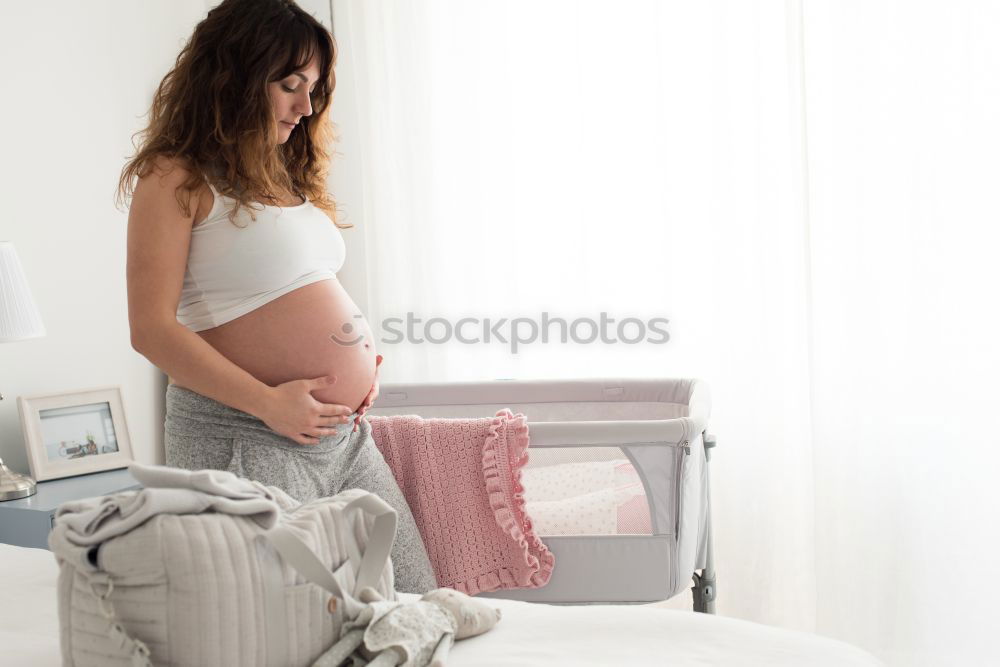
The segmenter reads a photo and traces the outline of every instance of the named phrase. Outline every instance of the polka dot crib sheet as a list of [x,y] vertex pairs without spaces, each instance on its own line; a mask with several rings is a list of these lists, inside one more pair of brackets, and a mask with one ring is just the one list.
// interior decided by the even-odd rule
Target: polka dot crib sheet
[[570,462],[526,467],[521,471],[526,511],[531,518],[536,531],[543,535],[586,535],[651,534],[651,522],[644,488],[634,466],[625,458],[607,460]]

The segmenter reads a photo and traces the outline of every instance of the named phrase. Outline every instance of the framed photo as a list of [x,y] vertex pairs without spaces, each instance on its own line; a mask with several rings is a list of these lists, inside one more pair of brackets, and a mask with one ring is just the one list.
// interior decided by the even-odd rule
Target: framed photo
[[18,397],[18,405],[31,473],[36,482],[126,467],[134,460],[128,432],[120,387],[112,386],[44,396]]

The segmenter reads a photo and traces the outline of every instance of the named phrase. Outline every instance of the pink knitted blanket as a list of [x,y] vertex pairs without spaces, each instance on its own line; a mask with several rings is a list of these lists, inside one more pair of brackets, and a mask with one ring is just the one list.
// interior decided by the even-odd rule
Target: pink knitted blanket
[[536,588],[548,583],[556,559],[535,533],[524,503],[520,469],[528,459],[529,438],[526,417],[504,408],[491,418],[423,418],[416,415],[366,416],[372,427],[373,439],[389,465],[409,505],[426,546],[439,586],[453,588],[470,595],[505,588]]

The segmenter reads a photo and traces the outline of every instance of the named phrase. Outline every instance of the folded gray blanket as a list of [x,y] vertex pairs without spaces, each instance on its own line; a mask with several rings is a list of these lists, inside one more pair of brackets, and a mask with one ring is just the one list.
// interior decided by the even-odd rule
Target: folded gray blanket
[[148,466],[134,462],[129,468],[130,473],[146,488],[64,503],[57,508],[49,541],[50,549],[76,554],[76,565],[86,570],[96,571],[96,550],[104,541],[127,532],[159,514],[194,514],[208,511],[247,516],[267,530],[277,522],[281,510],[289,510],[301,504],[279,488],[240,478],[231,472],[215,470],[201,470],[193,471],[163,466]]

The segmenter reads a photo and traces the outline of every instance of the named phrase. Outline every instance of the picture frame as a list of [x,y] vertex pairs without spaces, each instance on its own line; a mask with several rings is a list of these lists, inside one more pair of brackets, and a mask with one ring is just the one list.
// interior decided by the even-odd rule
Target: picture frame
[[121,387],[116,385],[55,394],[18,397],[18,406],[31,475],[37,482],[127,467],[134,459],[125,413]]

